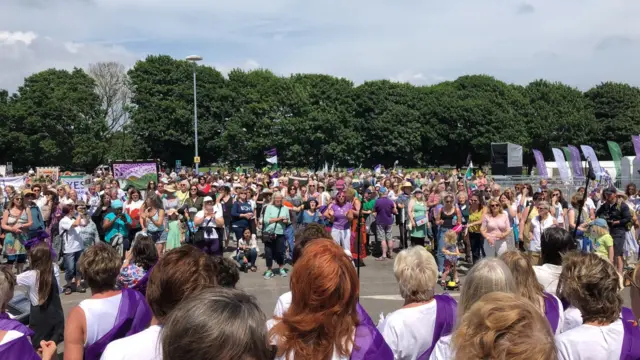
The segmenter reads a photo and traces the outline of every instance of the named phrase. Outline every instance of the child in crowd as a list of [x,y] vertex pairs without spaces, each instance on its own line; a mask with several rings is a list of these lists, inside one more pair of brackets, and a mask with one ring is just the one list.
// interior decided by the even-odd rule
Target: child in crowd
[[614,256],[613,239],[609,232],[606,220],[599,218],[587,224],[586,236],[590,238],[593,244],[594,252],[605,259],[609,260],[609,262],[613,263]]
[[176,248],[181,246],[181,230],[180,226],[179,215],[176,209],[170,209],[167,211],[168,221],[168,234],[167,238],[166,251]]
[[258,249],[256,237],[251,233],[251,229],[248,228],[244,229],[242,238],[238,241],[238,251],[236,259],[240,265],[241,271],[248,272],[249,268],[252,272],[256,272],[257,268],[255,265],[258,253]]
[[457,271],[457,265],[458,257],[461,253],[459,251],[457,244],[458,235],[454,230],[450,230],[445,233],[444,240],[444,244],[441,252],[445,255],[444,271],[441,278],[441,282],[442,286],[446,286],[447,280],[448,275],[451,273],[456,283],[460,283],[459,282]]

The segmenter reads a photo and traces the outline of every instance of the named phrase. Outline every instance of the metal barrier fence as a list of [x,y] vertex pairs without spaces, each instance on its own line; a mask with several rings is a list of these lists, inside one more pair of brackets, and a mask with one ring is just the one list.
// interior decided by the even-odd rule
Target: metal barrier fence
[[[559,189],[563,192],[563,197],[568,200],[580,187],[584,187],[586,181],[584,178],[576,179],[569,179],[568,181],[564,181],[559,178],[545,178],[537,176],[494,176],[493,179],[494,183],[498,184],[503,188],[513,188],[518,184],[530,184],[534,192],[540,188],[540,180],[545,179],[547,180],[547,189]],[[590,183],[590,189],[592,186],[593,182]]]

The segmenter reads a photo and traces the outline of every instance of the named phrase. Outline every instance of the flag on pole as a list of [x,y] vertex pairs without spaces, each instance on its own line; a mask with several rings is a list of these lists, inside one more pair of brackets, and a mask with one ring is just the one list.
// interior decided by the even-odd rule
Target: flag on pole
[[269,163],[274,164],[277,168],[278,161],[277,150],[276,148],[272,148],[272,149],[265,151],[266,161]]
[[470,179],[473,175],[473,164],[471,160],[468,163],[468,167],[465,175],[465,179]]
[[381,166],[382,168],[381,164],[379,164],[374,167],[374,171],[376,174],[380,174],[381,172]]
[[620,178],[622,173],[621,169],[621,165],[622,153],[620,146],[615,142],[611,141],[607,141],[607,144],[613,160],[615,166],[617,178]]

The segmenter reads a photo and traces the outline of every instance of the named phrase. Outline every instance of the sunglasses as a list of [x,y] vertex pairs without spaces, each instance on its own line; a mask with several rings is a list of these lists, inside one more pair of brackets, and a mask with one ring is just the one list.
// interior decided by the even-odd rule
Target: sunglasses
[[452,203],[452,200],[447,200],[444,202],[448,204]]
[[552,196],[560,196],[560,194],[558,193],[553,193]]
[[493,204],[489,206],[492,208],[497,208],[501,206],[497,204]]

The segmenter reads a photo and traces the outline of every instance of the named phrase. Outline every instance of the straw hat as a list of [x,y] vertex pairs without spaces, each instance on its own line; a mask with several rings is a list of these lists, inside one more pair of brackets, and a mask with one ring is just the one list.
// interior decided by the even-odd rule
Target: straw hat
[[164,190],[164,192],[169,193],[175,193],[177,190],[174,184],[169,184],[171,185],[165,185]]
[[407,188],[405,187],[413,188],[413,185],[408,181],[407,181],[403,183],[402,188]]

